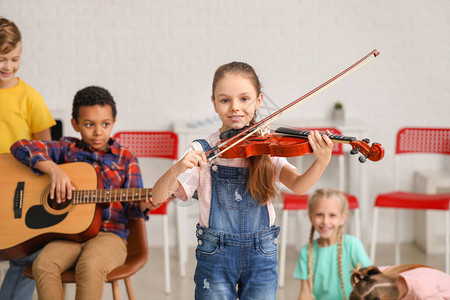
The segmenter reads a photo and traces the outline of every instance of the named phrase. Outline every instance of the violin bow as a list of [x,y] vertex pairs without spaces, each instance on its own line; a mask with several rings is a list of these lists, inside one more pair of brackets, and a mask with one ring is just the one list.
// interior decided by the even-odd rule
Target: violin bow
[[259,131],[264,133],[268,131],[268,126],[273,122],[305,101],[353,72],[372,60],[381,53],[375,49],[374,50],[338,74],[317,87],[268,116],[229,139],[212,148],[212,149],[207,152],[207,155],[231,143],[229,146],[207,159],[211,161],[250,136]]

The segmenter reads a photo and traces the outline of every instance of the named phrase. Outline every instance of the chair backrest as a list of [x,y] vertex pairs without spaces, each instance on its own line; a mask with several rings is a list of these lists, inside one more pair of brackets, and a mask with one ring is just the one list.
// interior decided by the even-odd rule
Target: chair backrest
[[137,219],[135,220],[133,219],[128,222],[127,228],[129,229],[129,234],[127,238],[128,243],[127,244],[127,249],[128,255],[143,252],[148,252],[148,247],[146,230],[145,221],[142,219]]
[[[145,220],[141,219],[129,220],[127,227],[130,231],[127,240],[127,256],[126,261],[124,265],[118,267],[109,273],[107,277],[107,281],[110,282],[116,280],[123,279],[129,277],[145,266],[148,258],[148,246]],[[63,282],[76,282],[72,279],[66,278],[65,281],[63,275]],[[72,271],[71,277],[74,277],[74,273]]]
[[397,132],[396,154],[409,153],[429,153],[450,154],[450,128],[402,128]]
[[[114,137],[120,144],[126,147],[138,157],[155,158],[165,158],[175,160],[178,158],[178,136],[176,133],[169,131],[124,131],[115,133]],[[149,214],[165,215],[167,212],[167,206],[168,202],[164,202],[159,208],[151,210]]]
[[348,204],[348,208],[351,210],[357,209],[359,208],[359,204],[357,199],[356,196],[346,193],[345,194],[346,198],[347,196]]
[[397,134],[396,145],[396,149],[394,159],[394,186],[395,190],[400,190],[399,169],[399,160],[397,154],[420,153],[437,154],[450,155],[450,128],[430,128],[410,127],[400,128]]
[[138,157],[145,157],[164,158],[176,160],[178,157],[178,137],[176,133],[168,131],[164,132],[138,131],[124,131],[122,132],[118,132],[113,136],[121,144],[126,147]]

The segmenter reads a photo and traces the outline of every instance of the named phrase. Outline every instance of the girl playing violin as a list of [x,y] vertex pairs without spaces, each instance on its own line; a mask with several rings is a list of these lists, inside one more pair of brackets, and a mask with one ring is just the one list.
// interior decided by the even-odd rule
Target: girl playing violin
[[220,135],[231,130],[238,130],[255,123],[255,115],[263,99],[260,82],[254,70],[250,65],[240,62],[233,62],[220,66],[216,71],[213,79],[211,101],[222,122],[221,128],[204,140],[197,140],[192,143],[184,156],[163,175],[155,185],[152,193],[154,203],[164,202],[172,192],[181,200],[188,200],[197,190],[199,201],[199,220],[196,233],[199,242],[196,251],[197,265],[194,278],[195,284],[195,299],[276,299],[277,283],[277,238],[280,228],[275,225],[275,211],[271,201],[277,194],[276,182],[279,181],[295,193],[304,194],[317,181],[330,161],[333,143],[327,136],[312,131],[308,138],[316,160],[302,176],[296,170],[285,158],[264,156],[227,159],[219,157],[208,164],[209,150],[220,142]]

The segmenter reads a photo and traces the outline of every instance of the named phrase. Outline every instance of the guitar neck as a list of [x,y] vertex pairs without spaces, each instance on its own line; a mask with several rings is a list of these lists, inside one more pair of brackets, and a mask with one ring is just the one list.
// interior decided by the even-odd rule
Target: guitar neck
[[72,204],[85,204],[102,203],[119,202],[142,201],[148,199],[152,196],[152,188],[126,188],[124,189],[110,189],[88,190],[74,190],[72,197]]
[[[306,130],[301,130],[292,128],[284,127],[280,127],[275,130],[276,134],[277,133],[285,134],[290,136],[307,139],[311,132]],[[320,132],[321,135],[325,135],[329,137],[333,142],[340,143],[350,143],[357,140],[355,137],[343,136],[341,135],[331,134],[324,132]]]

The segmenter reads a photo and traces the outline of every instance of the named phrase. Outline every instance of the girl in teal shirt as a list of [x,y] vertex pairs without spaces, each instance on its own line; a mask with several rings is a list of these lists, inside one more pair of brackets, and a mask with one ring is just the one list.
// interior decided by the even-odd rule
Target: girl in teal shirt
[[[351,272],[356,268],[358,263],[364,268],[373,264],[367,255],[361,242],[355,237],[343,234],[343,227],[347,218],[348,205],[346,195],[340,191],[319,189],[310,197],[308,205],[308,212],[310,220],[312,224],[309,243],[301,249],[294,274],[294,277],[301,280],[301,288],[299,300],[310,299],[348,299],[352,290],[352,286],[350,280]],[[313,239],[315,230],[319,233],[319,238],[315,240]]]

